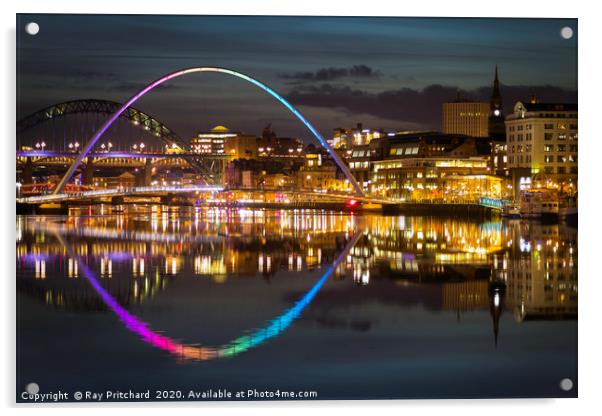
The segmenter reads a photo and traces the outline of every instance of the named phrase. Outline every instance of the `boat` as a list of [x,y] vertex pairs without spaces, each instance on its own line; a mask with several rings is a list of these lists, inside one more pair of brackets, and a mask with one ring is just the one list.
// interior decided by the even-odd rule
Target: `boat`
[[520,213],[522,218],[526,218],[539,219],[543,221],[557,221],[559,217],[559,204],[557,192],[553,190],[540,189],[522,191],[520,195]]
[[509,219],[520,219],[521,217],[520,208],[518,205],[514,204],[508,204],[503,206],[502,212],[502,216]]

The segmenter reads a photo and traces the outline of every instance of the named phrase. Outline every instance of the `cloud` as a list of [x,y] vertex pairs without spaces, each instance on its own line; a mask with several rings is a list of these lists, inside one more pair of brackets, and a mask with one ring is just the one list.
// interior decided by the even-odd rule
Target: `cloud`
[[[348,86],[329,83],[324,83],[320,85],[301,85],[294,88],[287,94],[287,99],[296,105],[325,108],[335,108],[359,115],[366,114],[384,119],[398,121],[401,128],[404,123],[414,123],[428,129],[440,129],[442,103],[455,100],[459,92],[461,98],[488,102],[491,92],[491,86],[480,87],[473,90],[465,90],[457,87],[434,84],[421,89],[415,89],[405,88],[374,93],[352,88]],[[549,85],[537,86],[517,86],[501,85],[501,92],[504,104],[504,113],[510,113],[515,102],[521,100],[528,100],[533,91],[537,96],[541,102],[566,102],[573,103],[577,101],[577,92]]]
[[380,75],[379,71],[373,69],[365,65],[355,65],[349,68],[340,68],[332,67],[319,69],[314,72],[307,71],[303,72],[298,72],[290,74],[281,74],[280,77],[286,79],[298,81],[330,81],[347,77],[358,78],[375,78]]

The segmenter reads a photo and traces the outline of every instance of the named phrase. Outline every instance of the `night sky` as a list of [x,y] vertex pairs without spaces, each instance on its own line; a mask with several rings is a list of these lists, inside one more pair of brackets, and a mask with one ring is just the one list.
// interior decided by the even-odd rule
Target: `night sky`
[[[328,138],[335,127],[353,127],[358,121],[371,128],[398,129],[440,129],[441,102],[455,99],[458,89],[467,98],[488,100],[495,66],[499,66],[505,112],[510,112],[515,101],[528,98],[533,88],[541,101],[577,102],[577,19],[472,19],[186,16],[19,15],[17,21],[18,119],[54,103],[76,99],[93,98],[124,101],[147,83],[177,69],[193,66],[223,66],[245,73],[264,82],[287,97]],[[135,106],[157,118],[185,138],[220,123],[234,130],[259,135],[268,122],[280,136],[295,136],[309,141],[310,133],[288,111],[263,91],[239,79],[220,74],[192,74],[172,81],[141,99]],[[23,26],[31,20],[40,24],[40,32],[35,36],[26,35]],[[567,41],[559,35],[563,26],[573,27],[576,36]]]

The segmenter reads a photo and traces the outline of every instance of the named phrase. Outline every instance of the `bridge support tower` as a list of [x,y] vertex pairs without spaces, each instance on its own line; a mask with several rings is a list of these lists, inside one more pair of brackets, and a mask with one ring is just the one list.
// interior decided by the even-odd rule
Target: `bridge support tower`
[[93,185],[94,179],[94,162],[93,158],[88,158],[86,164],[82,170],[82,181],[81,181],[83,185]]
[[23,184],[32,184],[33,182],[33,163],[31,159],[31,157],[27,157],[26,160],[22,173],[21,178]]
[[136,176],[135,180],[136,182],[136,186],[150,186],[152,178],[152,166],[151,159],[147,158],[145,162],[145,166],[140,170]]

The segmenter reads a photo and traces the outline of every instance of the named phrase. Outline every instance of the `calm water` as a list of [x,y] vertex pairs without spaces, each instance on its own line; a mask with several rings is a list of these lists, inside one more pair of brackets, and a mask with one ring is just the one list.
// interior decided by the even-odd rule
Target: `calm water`
[[[110,206],[73,210],[69,216],[17,217],[17,392],[30,382],[39,383],[41,393],[61,391],[152,390],[204,391],[209,389],[315,391],[320,399],[467,397],[575,397],[577,390],[577,230],[566,226],[516,221],[477,222],[425,217],[358,216],[321,211],[210,210],[137,206],[112,215]],[[566,393],[558,387],[564,377],[575,381],[574,389]]]

